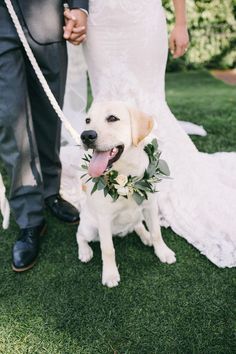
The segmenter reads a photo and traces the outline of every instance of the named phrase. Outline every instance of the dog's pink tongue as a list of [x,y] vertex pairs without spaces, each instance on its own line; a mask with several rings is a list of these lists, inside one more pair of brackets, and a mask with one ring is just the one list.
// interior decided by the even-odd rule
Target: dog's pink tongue
[[106,170],[110,156],[110,151],[103,152],[99,152],[95,151],[90,162],[88,170],[89,175],[94,178],[94,177],[98,177],[102,175],[105,170]]

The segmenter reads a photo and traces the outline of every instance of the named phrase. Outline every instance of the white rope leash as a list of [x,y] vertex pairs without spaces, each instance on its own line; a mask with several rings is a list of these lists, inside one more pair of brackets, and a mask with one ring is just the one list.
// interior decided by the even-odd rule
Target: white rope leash
[[[40,68],[30,47],[17,16],[10,0],[4,0],[9,13],[11,17],[19,37],[22,44],[24,48],[30,62],[41,85],[53,108],[69,133],[78,145],[80,145],[80,137],[76,130],[72,126],[64,114],[54,96]],[[10,210],[9,203],[6,197],[5,192],[6,192],[1,173],[0,174],[0,210],[3,217],[3,221],[2,225],[3,229],[7,229],[9,225],[10,214]]]
[[0,176],[0,208],[3,218],[3,220],[2,225],[3,229],[7,229],[9,225],[10,211],[9,203],[7,199],[5,194],[6,190],[3,181],[1,173]]
[[4,0],[9,13],[11,17],[19,37],[22,44],[24,48],[30,62],[42,87],[50,102],[55,111],[63,124],[77,144],[81,145],[80,144],[80,137],[76,130],[72,126],[64,114],[54,96],[41,70],[29,45],[20,23],[15,11],[12,5],[11,0]]

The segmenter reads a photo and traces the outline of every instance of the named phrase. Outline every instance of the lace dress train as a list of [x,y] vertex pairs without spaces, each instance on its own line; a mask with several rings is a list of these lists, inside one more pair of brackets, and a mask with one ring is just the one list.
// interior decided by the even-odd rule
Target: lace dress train
[[[90,79],[95,100],[108,100],[113,99],[124,100],[129,105],[134,105],[155,117],[155,133],[158,139],[163,158],[167,161],[170,167],[172,179],[163,181],[159,186],[158,200],[161,217],[162,225],[171,227],[175,232],[197,248],[215,264],[220,267],[232,267],[236,265],[236,153],[225,153],[207,154],[199,152],[184,130],[170,111],[165,100],[165,72],[168,48],[167,30],[164,10],[160,0],[140,0],[134,4],[133,0],[90,0],[90,12],[88,28],[88,37],[85,50]],[[64,174],[64,182],[69,185],[69,180]]]

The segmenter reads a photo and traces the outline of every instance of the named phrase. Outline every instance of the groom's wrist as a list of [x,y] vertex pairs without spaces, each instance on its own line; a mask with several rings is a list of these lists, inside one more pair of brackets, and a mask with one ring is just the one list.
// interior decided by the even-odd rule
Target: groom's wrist
[[70,9],[79,9],[83,11],[87,14],[88,14],[89,6],[89,1],[87,0],[68,0],[68,2]]

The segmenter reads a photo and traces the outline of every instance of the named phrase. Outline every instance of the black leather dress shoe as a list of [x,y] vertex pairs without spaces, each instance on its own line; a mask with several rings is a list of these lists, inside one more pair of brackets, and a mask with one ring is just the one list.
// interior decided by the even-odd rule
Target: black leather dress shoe
[[35,227],[21,229],[18,238],[13,247],[12,254],[12,267],[14,271],[18,272],[22,272],[27,270],[33,267],[36,261],[39,252],[40,244],[40,237],[45,233],[46,229],[46,224],[44,223],[40,225]]
[[55,217],[64,222],[71,224],[78,224],[80,220],[79,211],[72,205],[69,202],[65,201],[59,194],[57,195],[51,196],[45,199],[45,203]]

